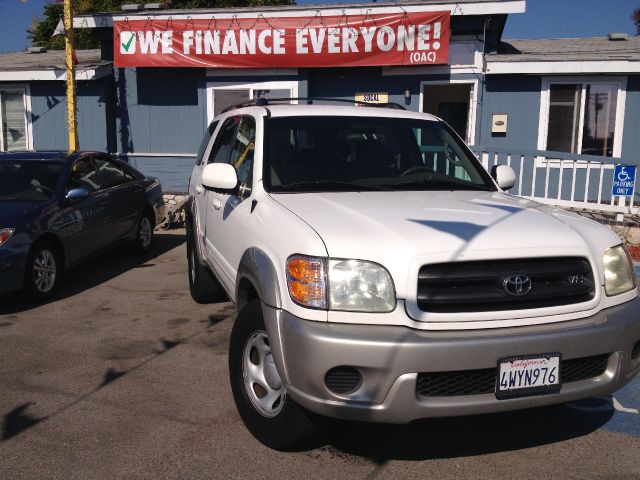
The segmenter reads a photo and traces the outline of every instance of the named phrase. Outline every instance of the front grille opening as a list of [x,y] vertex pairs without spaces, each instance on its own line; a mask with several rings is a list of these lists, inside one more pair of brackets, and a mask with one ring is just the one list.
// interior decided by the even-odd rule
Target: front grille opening
[[362,381],[362,377],[360,373],[356,368],[348,366],[341,366],[330,369],[325,376],[325,384],[330,391],[336,394],[349,394],[355,392],[360,386]]
[[[497,368],[445,372],[424,372],[417,375],[416,392],[419,396],[430,397],[441,397],[456,396],[477,395],[494,393],[497,374]],[[561,380],[563,384],[597,377],[605,373],[608,361],[609,354],[561,361]]]
[[522,309],[541,308],[586,302],[594,298],[596,291],[593,275],[589,261],[580,257],[551,257],[545,258],[456,262],[424,265],[419,271],[417,291],[418,307],[424,312],[446,313],[513,310]]
[[631,354],[631,359],[634,360],[640,358],[640,339],[633,347]]

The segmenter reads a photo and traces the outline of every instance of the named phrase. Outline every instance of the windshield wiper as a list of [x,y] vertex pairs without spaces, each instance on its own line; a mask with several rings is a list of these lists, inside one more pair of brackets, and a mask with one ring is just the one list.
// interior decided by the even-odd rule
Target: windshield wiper
[[482,185],[463,183],[439,179],[435,179],[428,177],[430,178],[423,178],[399,181],[390,184],[388,186],[403,189],[403,188],[422,187],[427,187],[426,190],[470,190],[489,191],[489,189],[486,185]]
[[376,191],[387,190],[386,187],[375,185],[365,185],[360,183],[344,181],[317,180],[315,181],[299,182],[276,186],[272,186],[272,191],[277,192],[315,191]]

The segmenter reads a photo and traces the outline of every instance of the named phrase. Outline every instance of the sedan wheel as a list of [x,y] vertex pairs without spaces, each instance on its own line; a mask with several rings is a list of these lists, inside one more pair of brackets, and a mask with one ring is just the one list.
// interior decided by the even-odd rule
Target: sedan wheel
[[141,253],[145,253],[150,249],[153,238],[153,225],[152,221],[149,216],[145,214],[140,219],[138,226],[136,238],[135,243],[136,250]]
[[46,249],[39,251],[34,260],[33,271],[35,287],[42,293],[47,294],[52,290],[55,285],[57,277],[57,269],[55,257],[53,253]]
[[42,241],[34,245],[27,259],[25,268],[24,289],[25,294],[31,301],[42,301],[48,299],[53,293],[58,285],[61,273],[61,268],[60,257],[57,248],[53,243],[46,241]]

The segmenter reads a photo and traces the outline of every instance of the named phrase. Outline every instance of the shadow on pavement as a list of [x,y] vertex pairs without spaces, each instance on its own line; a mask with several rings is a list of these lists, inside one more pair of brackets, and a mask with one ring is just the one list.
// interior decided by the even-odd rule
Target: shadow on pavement
[[579,402],[573,404],[539,408],[514,412],[463,417],[429,419],[417,421],[407,425],[388,425],[335,421],[330,421],[324,436],[326,448],[367,458],[378,464],[383,464],[390,460],[421,460],[454,458],[517,450],[560,442],[589,434],[603,426],[615,413],[608,399],[594,399],[583,400],[585,405],[598,401],[598,408],[571,408]]
[[25,403],[4,415],[2,427],[2,434],[0,438],[0,442],[5,441],[40,422],[42,419],[33,417],[25,413],[26,410],[32,403]]
[[0,296],[0,315],[18,313],[69,297],[90,289],[126,272],[135,268],[142,268],[154,266],[147,263],[154,259],[184,243],[186,238],[184,233],[165,233],[154,236],[154,244],[150,252],[141,255],[134,253],[128,245],[118,247],[102,256],[69,271],[65,272],[57,291],[50,300],[39,304],[29,303],[22,299],[19,292]]

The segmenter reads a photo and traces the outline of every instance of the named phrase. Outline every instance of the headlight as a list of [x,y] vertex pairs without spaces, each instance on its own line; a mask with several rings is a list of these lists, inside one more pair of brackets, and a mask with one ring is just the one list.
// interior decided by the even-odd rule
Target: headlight
[[323,258],[294,255],[287,260],[287,282],[290,295],[293,301],[305,307],[347,311],[371,312],[380,313],[390,312],[394,310],[396,301],[393,282],[389,273],[384,267],[375,263],[361,260],[327,259]]
[[12,235],[14,233],[14,229],[7,228],[5,229],[0,229],[0,245],[4,244]]
[[632,290],[636,285],[636,279],[632,261],[628,252],[624,246],[621,245],[607,249],[603,256],[605,283],[605,291],[608,296],[617,295]]

